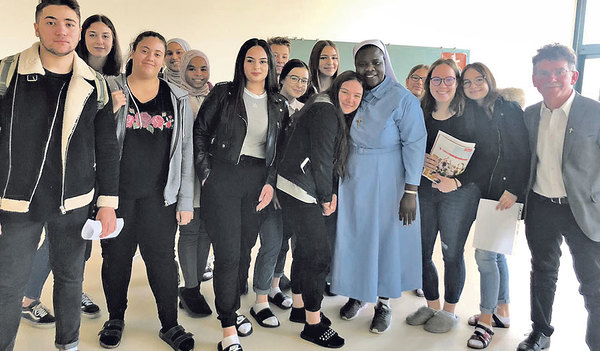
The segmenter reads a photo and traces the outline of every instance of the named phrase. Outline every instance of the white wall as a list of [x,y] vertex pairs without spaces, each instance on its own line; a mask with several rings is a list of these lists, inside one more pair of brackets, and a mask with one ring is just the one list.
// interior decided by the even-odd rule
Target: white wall
[[[527,104],[540,100],[538,93],[531,85],[531,58],[542,44],[557,42],[571,46],[576,0],[422,0],[418,1],[390,0],[369,1],[363,0],[282,0],[278,1],[256,0],[245,1],[239,0],[206,1],[202,0],[159,1],[153,0],[79,0],[83,19],[92,14],[103,13],[115,23],[122,47],[126,53],[128,44],[140,31],[150,29],[158,31],[167,38],[181,37],[189,41],[193,47],[203,50],[210,58],[212,69],[211,82],[231,80],[236,53],[241,44],[248,38],[281,35],[310,39],[325,39],[354,42],[377,37],[391,44],[465,48],[471,50],[471,62],[480,61],[489,65],[500,87],[514,86],[526,89]],[[0,20],[3,44],[0,49],[0,58],[21,50],[36,40],[33,29],[35,0],[1,0]],[[396,72],[401,78],[407,72]]]

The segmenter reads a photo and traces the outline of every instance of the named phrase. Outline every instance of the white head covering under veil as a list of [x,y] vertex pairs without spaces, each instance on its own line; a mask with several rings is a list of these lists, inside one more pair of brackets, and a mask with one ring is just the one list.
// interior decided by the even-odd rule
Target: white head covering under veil
[[366,40],[361,42],[354,46],[353,51],[353,58],[355,59],[358,51],[363,47],[368,45],[372,45],[377,47],[383,52],[385,63],[385,76],[390,77],[394,83],[399,83],[395,75],[393,68],[391,64],[391,60],[387,51],[385,44],[381,40],[377,39],[372,39],[370,40]]
[[[164,76],[167,81],[175,84],[179,87],[181,84],[181,78],[179,70],[171,70],[169,67],[165,65]],[[191,47],[185,40],[178,38],[174,38],[167,41],[167,46],[172,43],[177,43],[183,48],[184,52],[190,51]]]

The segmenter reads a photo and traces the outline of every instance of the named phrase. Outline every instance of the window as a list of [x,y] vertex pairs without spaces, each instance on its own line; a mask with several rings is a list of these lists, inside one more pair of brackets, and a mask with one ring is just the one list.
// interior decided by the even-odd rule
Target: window
[[600,12],[600,0],[577,0],[577,8],[574,33],[573,47],[578,59],[578,66],[577,68],[580,73],[579,79],[574,88],[583,95],[591,98],[600,100],[600,82],[597,80],[600,75],[600,21],[595,20]]
[[585,22],[583,36],[583,44],[600,44],[600,21],[598,21],[598,14],[600,14],[600,0],[587,0],[584,12],[585,12]]
[[600,100],[600,58],[589,59],[588,57],[585,62],[585,77],[587,78],[582,81],[582,87],[581,94],[587,97],[595,99]]

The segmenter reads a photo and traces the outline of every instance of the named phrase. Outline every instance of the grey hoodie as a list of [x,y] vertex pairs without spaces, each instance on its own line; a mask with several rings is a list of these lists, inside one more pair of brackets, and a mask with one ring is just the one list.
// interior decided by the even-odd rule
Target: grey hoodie
[[[170,88],[175,120],[173,129],[174,133],[171,142],[168,177],[163,193],[166,207],[177,202],[177,211],[193,211],[194,177],[192,132],[194,119],[187,92],[173,84],[167,82]],[[116,131],[119,147],[119,153],[122,152],[125,134],[126,116],[130,101],[130,96],[125,74],[118,75],[120,76],[106,78],[111,91],[122,90],[126,97],[126,104],[115,113],[116,125]]]

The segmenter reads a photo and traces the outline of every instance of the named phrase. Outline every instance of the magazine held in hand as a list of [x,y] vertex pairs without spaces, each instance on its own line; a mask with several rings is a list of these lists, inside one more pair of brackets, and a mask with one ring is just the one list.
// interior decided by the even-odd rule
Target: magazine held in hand
[[422,175],[433,182],[436,182],[436,175],[438,174],[442,176],[452,178],[464,172],[475,150],[475,143],[465,142],[458,139],[440,130],[437,135],[430,153],[430,155],[437,157],[439,161],[437,168],[433,171],[424,168]]

